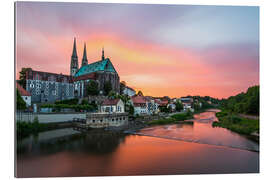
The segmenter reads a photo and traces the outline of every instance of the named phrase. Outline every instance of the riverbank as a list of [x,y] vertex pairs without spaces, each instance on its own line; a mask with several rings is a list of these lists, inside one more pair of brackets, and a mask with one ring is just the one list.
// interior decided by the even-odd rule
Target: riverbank
[[188,113],[180,113],[172,115],[166,118],[162,118],[157,120],[153,120],[145,123],[148,125],[160,125],[171,124],[178,123],[182,121],[183,122],[184,120],[193,119],[193,114],[190,112],[186,112]]
[[251,137],[252,136],[256,136],[254,135],[255,133],[257,138],[253,137],[256,139],[259,139],[259,118],[258,120],[254,119],[250,119],[243,117],[237,116],[239,115],[234,114],[224,111],[216,113],[216,117],[220,120],[217,122],[212,123],[213,127],[221,127],[226,128],[234,132],[236,132],[240,134],[246,135]]

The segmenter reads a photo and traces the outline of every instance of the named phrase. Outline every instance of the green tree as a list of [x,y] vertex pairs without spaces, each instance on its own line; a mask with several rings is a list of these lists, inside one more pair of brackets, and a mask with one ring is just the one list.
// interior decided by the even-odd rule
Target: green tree
[[19,78],[18,82],[25,90],[26,88],[26,73],[28,70],[32,70],[32,69],[28,67],[29,68],[22,68],[20,72],[19,73]]
[[176,111],[182,111],[183,109],[183,105],[178,99],[175,104],[176,106]]
[[160,112],[169,113],[170,111],[170,109],[165,106],[161,106],[159,107],[160,111]]
[[131,105],[126,105],[128,106],[128,110],[127,108],[129,115],[134,115],[134,107]]
[[107,95],[108,95],[111,90],[112,90],[112,86],[110,82],[108,80],[106,83],[105,81],[104,88],[104,94]]
[[97,95],[99,94],[98,86],[98,83],[95,81],[91,81],[87,84],[86,91],[87,91],[87,95],[94,95],[92,96]]
[[111,91],[108,93],[108,97],[111,99],[116,99],[117,98],[117,94],[113,91]]
[[126,82],[125,81],[121,81],[120,84],[120,94],[122,95],[124,90],[126,86]]
[[17,110],[22,110],[26,109],[26,104],[24,100],[22,98],[18,90],[19,89],[16,89],[17,93],[16,91],[16,102]]

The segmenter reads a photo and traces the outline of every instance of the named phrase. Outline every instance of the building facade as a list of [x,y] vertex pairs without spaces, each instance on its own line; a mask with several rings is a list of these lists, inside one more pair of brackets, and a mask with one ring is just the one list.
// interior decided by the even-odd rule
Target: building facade
[[125,106],[122,100],[120,99],[114,99],[112,100],[108,99],[104,101],[101,106],[101,112],[104,113],[124,113],[125,111],[124,106],[125,108]]
[[125,113],[123,100],[119,99],[106,99],[102,104],[100,108],[100,112],[96,113],[87,113],[86,116],[86,122],[85,126],[93,128],[97,128],[114,127],[123,126],[128,124],[128,113]]
[[76,38],[74,38],[73,49],[71,57],[70,66],[70,75],[66,75],[53,73],[30,70],[26,71],[26,90],[31,93],[32,102],[54,102],[58,100],[62,100],[75,98],[80,98],[88,96],[86,89],[87,85],[91,81],[97,82],[98,86],[99,94],[102,95],[104,94],[104,87],[106,83],[110,83],[112,90],[119,94],[120,90],[120,79],[118,74],[109,58],[105,58],[104,53],[104,49],[102,49],[102,55],[101,60],[88,64],[87,54],[86,49],[86,44],[84,44],[84,50],[80,69],[79,66],[76,44]]
[[26,73],[26,90],[31,94],[31,98],[32,102],[42,102],[40,103],[49,102],[54,102],[58,100],[62,100],[75,98],[74,97],[74,86],[72,77],[68,75],[58,74],[45,72],[30,70],[29,69]]
[[[110,83],[113,92],[120,93],[120,79],[118,74],[109,58],[105,58],[104,51],[104,49],[102,49],[102,53],[101,60],[88,64],[88,61],[86,55],[86,46],[84,46],[84,54],[83,56],[81,68],[77,70],[77,71],[74,76],[74,81],[75,93],[77,97],[85,97],[88,95],[86,90],[87,84],[93,81],[97,82],[98,86],[99,93],[100,95],[104,95],[104,88],[106,83]],[[77,48],[73,48],[73,50],[76,49]]]
[[149,114],[148,105],[147,99],[143,96],[137,95],[133,96],[131,98],[131,104],[133,105],[134,109],[134,115],[147,115]]

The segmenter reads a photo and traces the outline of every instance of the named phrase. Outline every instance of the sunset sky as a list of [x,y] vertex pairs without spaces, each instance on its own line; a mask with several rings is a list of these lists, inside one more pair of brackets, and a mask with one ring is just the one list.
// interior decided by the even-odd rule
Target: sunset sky
[[83,43],[86,42],[88,63],[91,63],[101,59],[101,50],[104,45],[105,56],[110,58],[120,76],[120,81],[124,81],[131,87],[143,91],[144,95],[177,97],[189,95],[197,95],[223,98],[245,91],[250,86],[259,84],[259,7],[209,6],[164,5],[113,4],[78,3],[16,2],[16,78],[22,67],[30,67],[35,70],[58,73],[69,74],[73,42],[73,37],[77,38],[77,50],[80,66],[83,53]]

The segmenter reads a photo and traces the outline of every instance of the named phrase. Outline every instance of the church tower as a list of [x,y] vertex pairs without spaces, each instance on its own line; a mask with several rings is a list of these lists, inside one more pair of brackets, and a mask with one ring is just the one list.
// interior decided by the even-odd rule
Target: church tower
[[70,71],[70,75],[73,76],[75,75],[78,70],[78,60],[76,46],[76,38],[74,38],[73,51],[71,58]]
[[87,55],[86,50],[86,45],[84,42],[84,49],[83,56],[82,60],[81,67],[87,65],[88,65]]
[[105,58],[104,53],[104,46],[102,49],[102,60],[106,59]]

